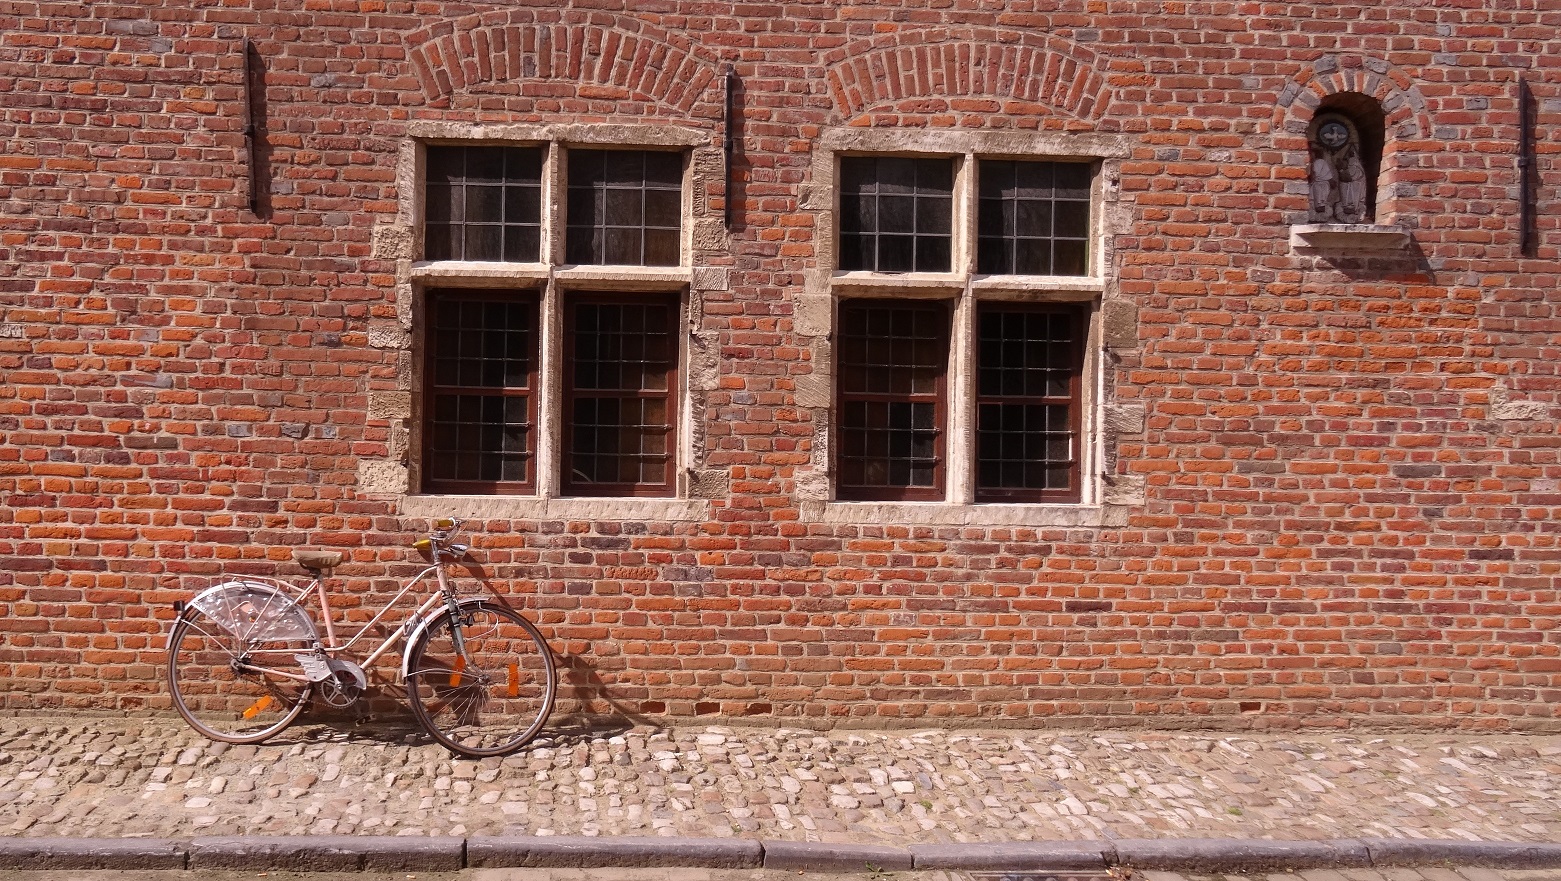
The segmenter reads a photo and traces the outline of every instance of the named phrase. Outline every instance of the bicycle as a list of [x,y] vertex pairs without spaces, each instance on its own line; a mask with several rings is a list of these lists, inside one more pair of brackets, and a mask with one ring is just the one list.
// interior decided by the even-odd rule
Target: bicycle
[[[336,709],[353,705],[368,689],[365,671],[405,636],[401,674],[413,715],[432,738],[457,754],[474,758],[510,754],[534,738],[549,718],[557,686],[554,655],[536,626],[496,595],[463,598],[446,566],[467,554],[470,546],[454,542],[463,521],[443,518],[413,546],[431,553],[433,563],[412,579],[351,638],[339,642],[325,585],[327,573],[343,560],[341,552],[294,550],[294,559],[314,576],[303,588],[278,579],[247,576],[222,582],[175,606],[177,614],[169,638],[167,679],[176,710],[193,728],[212,740],[243,744],[262,742],[296,720],[314,696]],[[340,657],[375,629],[388,613],[431,574],[438,587],[363,659],[362,665]],[[326,635],[323,642],[304,604],[311,592],[317,596]]]

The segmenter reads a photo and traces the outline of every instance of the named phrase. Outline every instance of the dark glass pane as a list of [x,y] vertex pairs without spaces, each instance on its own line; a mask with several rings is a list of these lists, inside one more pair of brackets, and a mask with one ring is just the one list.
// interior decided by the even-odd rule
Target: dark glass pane
[[540,189],[535,187],[515,187],[505,187],[503,217],[507,224],[523,224],[532,225],[539,224],[541,215]]
[[608,189],[605,194],[605,216],[604,221],[607,225],[626,226],[639,226],[643,224],[643,191],[636,189]]
[[951,232],[952,216],[952,199],[939,197],[929,198],[924,197],[917,199],[917,213],[916,232],[923,234],[932,234],[947,235]]
[[429,260],[454,260],[461,251],[461,227],[444,224],[430,223],[425,225],[424,257]]
[[948,272],[951,267],[950,239],[946,237],[917,236],[915,265],[918,272]]
[[504,197],[504,188],[500,186],[488,186],[468,185],[465,192],[466,208],[464,218],[466,222],[497,223],[503,220],[502,208]]
[[453,188],[447,185],[430,183],[427,189],[427,197],[425,201],[425,221],[442,223],[448,221],[459,214],[456,199],[460,192],[460,188]]
[[446,182],[462,179],[464,175],[465,150],[459,147],[435,147],[428,147],[426,161],[426,176],[429,183]]
[[1053,269],[1055,275],[1087,275],[1086,245],[1085,241],[1077,241],[1057,240],[1054,244],[1054,254]]
[[1052,248],[1054,243],[1044,239],[1021,239],[1013,242],[1013,255],[1012,272],[1019,274],[1029,274],[1040,275],[1053,274]]
[[978,240],[978,251],[977,272],[985,274],[1005,274],[1013,271],[1007,251],[1009,245],[1007,239],[984,237]]
[[645,193],[644,220],[647,225],[675,229],[679,228],[682,211],[681,200],[681,193],[675,190],[647,190]]
[[495,225],[470,225],[464,226],[465,247],[462,259],[474,261],[498,261],[502,255],[502,227]]
[[645,231],[644,248],[644,264],[652,266],[676,266],[679,262],[680,230],[667,230],[649,229]]
[[915,237],[908,235],[882,235],[877,237],[878,258],[876,267],[869,267],[881,272],[907,272],[914,271],[916,267],[915,256]]
[[465,177],[468,182],[484,182],[503,183],[505,176],[504,147],[468,147],[465,172]]
[[877,197],[877,216],[878,220],[877,231],[881,233],[910,233],[916,231],[916,212],[917,200],[913,195],[889,196]]
[[1088,202],[1058,201],[1055,205],[1055,233],[1058,237],[1083,238],[1088,235],[1088,220],[1089,206]]
[[681,190],[683,158],[681,153],[666,151],[645,151],[644,178],[647,184],[675,190]]
[[511,262],[537,262],[540,258],[540,228],[533,226],[506,226],[504,232],[504,260]]
[[605,246],[601,262],[608,264],[623,264],[636,265],[641,264],[641,229],[637,227],[629,228],[608,227],[604,230]]

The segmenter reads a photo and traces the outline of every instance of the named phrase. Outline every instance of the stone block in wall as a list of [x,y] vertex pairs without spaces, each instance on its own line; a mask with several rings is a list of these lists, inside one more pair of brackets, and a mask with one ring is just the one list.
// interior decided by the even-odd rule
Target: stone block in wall
[[1112,475],[1105,484],[1102,499],[1105,505],[1134,506],[1143,505],[1146,500],[1146,478],[1141,475]]
[[1130,434],[1141,434],[1145,430],[1146,412],[1143,404],[1109,404],[1104,409],[1103,420],[1106,431],[1117,435]]
[[409,484],[408,468],[396,462],[383,460],[367,460],[359,463],[358,470],[358,492],[369,495],[387,495],[406,494]]
[[708,499],[719,499],[726,498],[730,492],[730,480],[727,472],[723,470],[709,469],[691,470],[688,490],[691,498]]
[[368,417],[372,419],[381,419],[392,420],[407,419],[411,417],[411,406],[410,391],[381,391],[371,393],[369,397]]
[[1102,310],[1103,342],[1107,348],[1118,349],[1128,349],[1137,348],[1140,343],[1138,331],[1138,307],[1130,302],[1115,300],[1104,303]]
[[833,320],[833,299],[830,295],[804,294],[797,298],[794,314],[795,333],[802,336],[825,336],[831,332]]

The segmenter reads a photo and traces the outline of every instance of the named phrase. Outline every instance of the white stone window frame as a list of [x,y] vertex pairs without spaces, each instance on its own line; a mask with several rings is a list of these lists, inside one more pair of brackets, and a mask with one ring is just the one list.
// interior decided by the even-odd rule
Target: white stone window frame
[[[797,319],[798,333],[812,339],[813,374],[798,380],[799,404],[814,409],[818,426],[809,472],[799,477],[798,490],[802,519],[821,523],[994,526],[1100,526],[1125,524],[1132,497],[1107,484],[1106,351],[1105,305],[1115,292],[1113,237],[1128,221],[1118,206],[1118,166],[1129,152],[1124,138],[1086,133],[1072,134],[847,128],[825,131],[815,144],[811,184],[803,205],[814,212],[819,268],[808,273]],[[835,498],[834,324],[842,299],[938,299],[953,303],[945,446],[945,498],[938,501],[843,501]],[[1087,308],[1086,352],[1082,378],[1080,451],[1081,499],[1068,503],[976,502],[975,471],[975,314],[980,302],[1073,303]],[[955,166],[951,271],[944,273],[837,271],[839,170],[843,156],[885,156],[952,159]],[[1094,163],[1087,276],[984,275],[976,273],[979,163],[983,160],[1073,161]]]
[[[409,391],[409,430],[402,441],[406,492],[402,498],[402,513],[408,516],[455,516],[489,519],[571,519],[691,521],[707,517],[709,501],[691,496],[696,476],[692,446],[695,438],[690,378],[691,342],[696,321],[694,236],[708,202],[703,197],[709,165],[695,154],[710,143],[709,133],[676,126],[636,125],[476,125],[453,123],[413,124],[400,153],[399,178],[407,188],[401,203],[402,221],[412,232],[403,273],[401,325],[410,328],[408,356],[402,370]],[[537,291],[541,334],[535,446],[535,487],[532,495],[432,493],[423,490],[422,447],[427,291],[458,288],[490,291],[527,290]],[[677,294],[680,306],[674,452],[674,486],[672,496],[563,496],[561,464],[567,426],[563,425],[563,335],[565,302],[574,292]],[[439,146],[533,146],[543,148],[541,258],[538,262],[423,261],[427,150]],[[680,259],[677,266],[583,265],[564,263],[569,153],[570,149],[672,150],[685,154]]]

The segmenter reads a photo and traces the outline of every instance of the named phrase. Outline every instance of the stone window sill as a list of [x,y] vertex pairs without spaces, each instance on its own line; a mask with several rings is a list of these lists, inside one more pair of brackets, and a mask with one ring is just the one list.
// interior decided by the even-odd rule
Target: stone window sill
[[410,495],[402,500],[402,515],[412,517],[435,517],[446,516],[484,520],[671,521],[701,521],[708,518],[709,501],[701,499],[640,498],[633,497],[595,498],[576,497],[556,498],[503,496],[433,495]]
[[1371,224],[1318,223],[1293,225],[1291,229],[1291,244],[1294,249],[1302,249],[1335,252],[1381,252],[1406,250],[1412,239],[1408,231],[1399,227]]
[[1071,528],[1126,526],[1130,508],[1117,505],[1007,504],[976,504],[964,505],[939,502],[829,502],[807,501],[801,504],[802,520],[834,524],[876,525]]

